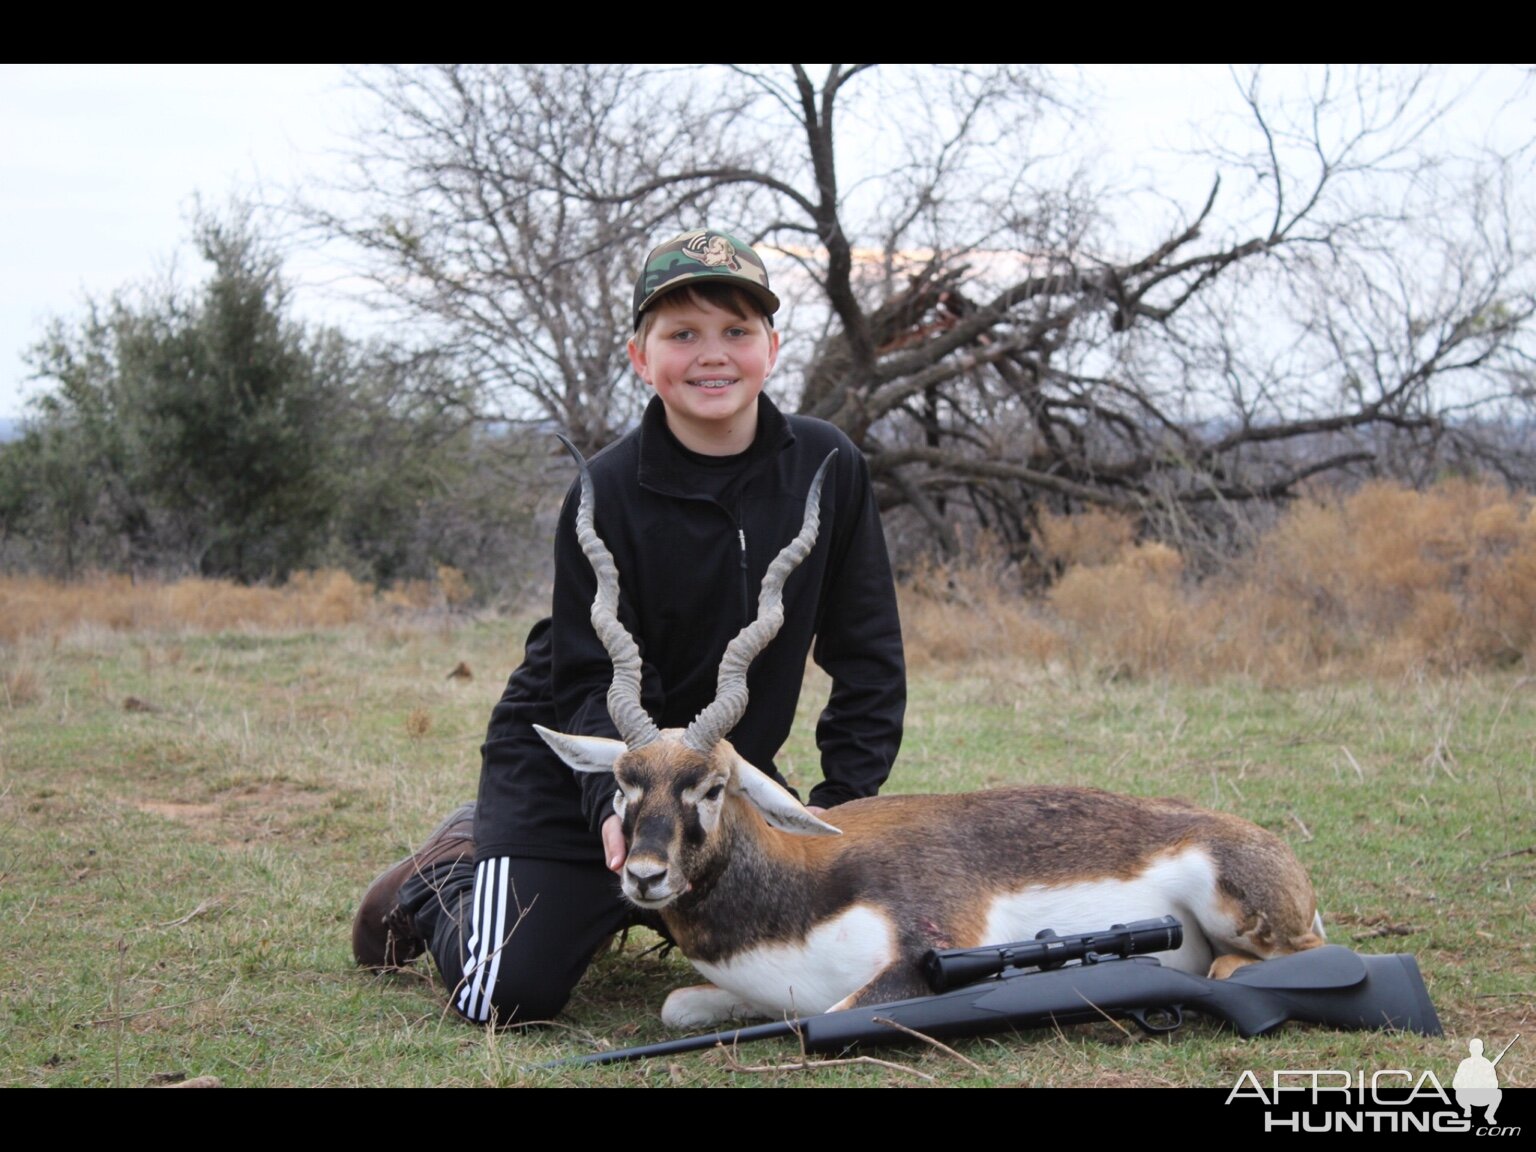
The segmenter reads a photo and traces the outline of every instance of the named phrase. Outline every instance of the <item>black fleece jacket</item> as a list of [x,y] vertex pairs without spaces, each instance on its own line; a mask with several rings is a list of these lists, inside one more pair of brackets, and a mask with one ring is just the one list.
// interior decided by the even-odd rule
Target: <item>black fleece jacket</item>
[[[893,581],[866,463],[847,437],[827,422],[784,414],[760,396],[757,435],[750,449],[723,466],[684,451],[666,428],[663,405],[653,399],[639,427],[591,459],[597,531],[615,557],[620,583],[619,618],[638,643],[643,662],[642,701],[659,728],[684,727],[714,698],[719,661],[729,641],[755,616],[759,585],[770,562],[799,529],[812,476],[829,451],[838,453],[825,481],[817,545],[785,584],[785,626],[748,671],[750,706],[728,739],[745,758],[783,783],[773,760],[791,732],[808,653],[832,677],[831,695],[816,727],[824,779],[812,789],[808,802],[826,807],[876,793],[887,777],[899,748],[905,704],[905,669]],[[558,521],[553,613],[531,630],[522,662],[492,716],[483,755],[476,828],[477,857],[531,856],[555,859],[602,859],[597,829],[611,811],[613,781],[609,774],[575,776],[532,731],[532,723],[573,734],[617,737],[605,704],[613,666],[589,624],[596,579],[574,536],[577,489],[573,484]]]

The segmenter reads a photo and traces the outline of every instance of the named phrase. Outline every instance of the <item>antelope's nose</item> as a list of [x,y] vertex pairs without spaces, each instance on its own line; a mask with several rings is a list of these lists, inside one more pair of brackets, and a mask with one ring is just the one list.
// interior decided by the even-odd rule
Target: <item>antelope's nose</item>
[[626,862],[625,873],[636,894],[642,897],[648,897],[653,889],[659,886],[664,881],[667,869],[665,863],[651,858],[631,856]]

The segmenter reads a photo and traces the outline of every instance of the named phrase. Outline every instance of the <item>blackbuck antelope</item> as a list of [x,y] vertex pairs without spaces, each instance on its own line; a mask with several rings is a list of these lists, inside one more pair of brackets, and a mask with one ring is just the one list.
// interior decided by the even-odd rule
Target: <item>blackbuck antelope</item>
[[816,542],[824,463],[811,488],[800,533],[781,551],[762,582],[757,618],[729,644],[719,672],[717,698],[684,730],[658,730],[641,705],[641,655],[617,616],[617,568],[593,525],[592,486],[583,464],[577,532],[599,580],[591,619],[615,666],[607,704],[622,741],[538,731],[574,771],[613,772],[628,855],[620,877],[625,896],[638,907],[657,910],[680,949],[712,984],[672,992],[661,1013],[669,1027],[690,1028],[741,1015],[801,1015],[922,995],[926,989],[918,963],[927,950],[1029,939],[1043,927],[1072,933],[1170,914],[1185,923],[1185,945],[1164,961],[1186,971],[1224,976],[1242,964],[1315,947],[1324,942],[1312,887],[1299,861],[1279,838],[1247,821],[1173,800],[1139,798],[1071,787],[1008,788],[968,794],[891,796],[854,801],[834,810],[835,827],[805,809],[788,791],[739,756],[725,738],[747,709],[747,668],[783,625],[783,583]]

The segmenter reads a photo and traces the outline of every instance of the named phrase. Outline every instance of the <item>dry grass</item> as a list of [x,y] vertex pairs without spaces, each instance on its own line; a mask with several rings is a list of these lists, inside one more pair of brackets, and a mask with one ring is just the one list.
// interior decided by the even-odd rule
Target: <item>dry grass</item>
[[7,670],[0,679],[0,688],[6,706],[14,708],[33,703],[39,699],[41,690],[40,680],[36,672],[27,666]]
[[1187,577],[1180,555],[1162,544],[1134,542],[1126,521],[1102,514],[1044,522],[1045,555],[1064,570],[1044,597],[1028,598],[1010,589],[1003,566],[987,555],[962,567],[934,567],[918,572],[904,587],[904,626],[913,667],[1009,657],[1097,676],[1171,676],[1197,684],[1237,673],[1276,685],[1319,677],[1400,675],[1422,668],[1447,671],[1514,666],[1531,659],[1536,646],[1536,526],[1531,500],[1488,486],[1453,480],[1422,494],[1381,483],[1340,498],[1301,502],[1223,572],[1197,583]]
[[[1006,659],[1051,672],[1099,678],[1166,676],[1197,684],[1239,674],[1273,686],[1329,677],[1398,676],[1420,669],[1444,671],[1508,668],[1530,661],[1536,644],[1536,524],[1531,501],[1490,486],[1451,480],[1423,494],[1381,483],[1346,496],[1301,501],[1223,571],[1196,582],[1177,553],[1163,544],[1137,542],[1128,518],[1100,512],[1041,520],[1041,557],[1061,575],[1044,593],[1026,593],[1005,557],[982,546],[962,565],[927,565],[910,574],[901,590],[908,657],[915,670]],[[229,631],[302,631],[465,610],[474,596],[465,574],[444,566],[432,582],[413,581],[380,591],[338,570],[299,574],[282,587],[243,587],[223,580],[157,581],[102,575],[63,585],[29,577],[0,577],[0,645],[26,637],[58,640],[82,628],[128,633],[192,634]],[[0,694],[14,706],[36,698],[37,685],[21,667],[6,673]]]
[[1238,576],[1266,589],[1274,606],[1309,634],[1311,645],[1324,654],[1373,647],[1386,668],[1395,670],[1421,663],[1447,669],[1512,664],[1529,657],[1536,634],[1536,526],[1529,497],[1513,497],[1496,488],[1453,480],[1422,494],[1387,485],[1372,485],[1337,503],[1302,505],[1268,534]]
[[912,572],[900,587],[902,626],[909,664],[916,669],[933,665],[967,665],[1009,654],[1040,665],[1056,659],[1063,650],[1063,639],[1032,602],[1019,595],[1000,556],[989,555],[984,548],[976,559],[964,565],[927,564]]
[[455,568],[442,567],[435,582],[411,581],[382,592],[338,569],[297,573],[282,587],[244,586],[225,580],[187,579],[164,581],[99,573],[67,584],[29,576],[0,576],[0,644],[15,644],[24,637],[58,638],[85,627],[125,633],[204,633],[228,631],[294,631],[379,621],[428,611],[465,606],[470,596],[468,582]]

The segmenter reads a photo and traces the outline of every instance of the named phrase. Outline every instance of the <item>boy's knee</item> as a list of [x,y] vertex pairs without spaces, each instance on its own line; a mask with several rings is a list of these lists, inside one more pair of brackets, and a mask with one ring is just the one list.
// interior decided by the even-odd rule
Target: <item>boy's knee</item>
[[[629,911],[619,898],[612,876],[599,864],[589,865],[517,859],[495,880],[494,898],[483,896],[478,884],[471,907],[493,908],[479,919],[460,917],[455,933],[442,933],[434,950],[454,1011],[470,1023],[502,1027],[553,1020],[565,1007],[600,942],[625,924]],[[498,925],[494,932],[486,932],[483,925]],[[492,907],[499,898],[504,906]]]
[[563,1010],[570,998],[573,986],[552,980],[539,973],[522,973],[499,977],[488,995],[457,995],[452,998],[452,1007],[467,1022],[479,1025],[491,1024],[497,1028],[551,1021]]

